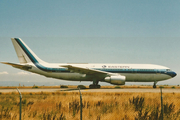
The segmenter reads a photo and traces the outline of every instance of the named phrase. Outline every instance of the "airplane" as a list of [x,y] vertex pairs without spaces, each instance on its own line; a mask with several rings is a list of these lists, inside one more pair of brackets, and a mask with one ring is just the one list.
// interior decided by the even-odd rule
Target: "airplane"
[[115,85],[125,85],[125,82],[154,82],[153,87],[153,88],[157,88],[156,87],[157,82],[169,79],[175,77],[177,74],[169,68],[164,66],[151,64],[103,64],[105,63],[99,64],[94,64],[86,63],[88,64],[55,63],[48,63],[40,59],[20,38],[11,38],[13,44],[18,57],[20,63],[1,62],[1,63],[9,65],[13,66],[12,67],[27,71],[42,75],[46,77],[54,78],[63,80],[74,81],[92,81],[93,84],[89,84],[89,88],[100,88],[99,81],[104,82],[106,82]]

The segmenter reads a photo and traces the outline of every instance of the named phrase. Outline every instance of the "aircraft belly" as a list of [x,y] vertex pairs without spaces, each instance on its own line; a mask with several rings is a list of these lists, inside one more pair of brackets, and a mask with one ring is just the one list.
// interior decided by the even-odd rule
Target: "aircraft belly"
[[165,80],[171,78],[171,77],[165,74],[144,74],[133,73],[129,74],[120,74],[126,76],[126,81],[129,82],[127,81],[132,82],[150,82],[153,81],[151,82]]
[[76,73],[59,73],[59,79],[71,80],[76,81],[84,80],[85,78],[82,74]]
[[37,69],[39,68],[33,67],[31,67],[33,68],[27,71],[32,72],[38,74],[43,75],[47,77],[59,79],[66,80],[81,81],[88,81],[87,77],[83,74],[75,73],[68,73],[54,72],[47,72]]

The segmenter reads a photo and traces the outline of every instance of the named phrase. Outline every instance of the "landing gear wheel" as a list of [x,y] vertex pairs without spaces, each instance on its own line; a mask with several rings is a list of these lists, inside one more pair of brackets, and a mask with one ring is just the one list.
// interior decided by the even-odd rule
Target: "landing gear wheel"
[[156,83],[154,83],[153,88],[156,88]]
[[89,85],[90,90],[91,89],[96,88],[100,88],[102,86],[98,85],[94,85],[93,84]]

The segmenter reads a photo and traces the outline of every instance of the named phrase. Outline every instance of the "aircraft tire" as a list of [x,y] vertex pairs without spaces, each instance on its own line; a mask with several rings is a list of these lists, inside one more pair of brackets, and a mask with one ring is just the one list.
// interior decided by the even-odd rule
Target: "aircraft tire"
[[94,85],[93,84],[89,85],[89,88],[92,89],[100,88],[102,86],[98,85]]

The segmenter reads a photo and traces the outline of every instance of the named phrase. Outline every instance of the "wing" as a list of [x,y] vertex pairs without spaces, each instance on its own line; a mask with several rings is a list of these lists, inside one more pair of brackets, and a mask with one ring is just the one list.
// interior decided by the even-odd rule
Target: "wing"
[[111,73],[98,70],[96,70],[88,68],[79,67],[70,65],[63,65],[59,67],[63,67],[68,68],[68,70],[78,73],[90,75],[98,75],[96,74],[100,75],[107,76],[111,74],[113,73]]
[[32,68],[32,66],[28,65],[24,65],[12,63],[6,62],[0,62],[4,64],[11,65],[13,67],[25,70],[28,70]]

